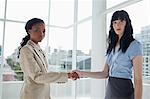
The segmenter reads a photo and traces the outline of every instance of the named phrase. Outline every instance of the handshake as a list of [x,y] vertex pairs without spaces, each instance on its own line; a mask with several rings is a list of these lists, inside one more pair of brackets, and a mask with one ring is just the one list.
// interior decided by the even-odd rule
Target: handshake
[[77,70],[75,70],[73,71],[68,73],[68,78],[73,80],[77,80],[77,79],[81,78],[81,71]]

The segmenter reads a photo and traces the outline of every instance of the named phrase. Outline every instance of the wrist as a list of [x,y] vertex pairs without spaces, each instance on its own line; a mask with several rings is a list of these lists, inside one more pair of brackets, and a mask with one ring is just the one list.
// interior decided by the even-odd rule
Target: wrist
[[71,79],[71,73],[67,73],[69,79],[70,77]]

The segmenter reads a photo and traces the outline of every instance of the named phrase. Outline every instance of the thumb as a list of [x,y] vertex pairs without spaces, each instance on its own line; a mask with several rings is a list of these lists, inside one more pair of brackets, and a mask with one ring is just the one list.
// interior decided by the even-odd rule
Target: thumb
[[80,78],[83,76],[82,71],[78,70],[74,70],[71,72],[76,72]]

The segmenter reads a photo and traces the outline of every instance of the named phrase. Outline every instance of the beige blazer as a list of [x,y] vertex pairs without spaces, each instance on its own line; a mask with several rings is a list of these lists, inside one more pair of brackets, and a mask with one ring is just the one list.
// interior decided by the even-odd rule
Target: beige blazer
[[68,79],[67,73],[49,72],[47,71],[48,65],[47,59],[46,59],[45,55],[38,45],[33,42],[34,41],[29,40],[27,44],[23,47],[21,48],[20,53],[20,64],[22,71],[23,69],[24,77],[24,82],[23,86],[21,90],[21,99],[50,99],[50,88],[49,83],[56,82],[67,82],[67,78]]

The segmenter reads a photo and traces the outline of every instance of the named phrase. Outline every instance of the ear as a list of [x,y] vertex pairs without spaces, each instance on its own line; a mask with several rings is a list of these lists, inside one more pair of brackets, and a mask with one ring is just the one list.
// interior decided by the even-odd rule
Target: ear
[[28,33],[31,34],[31,30],[29,28]]

